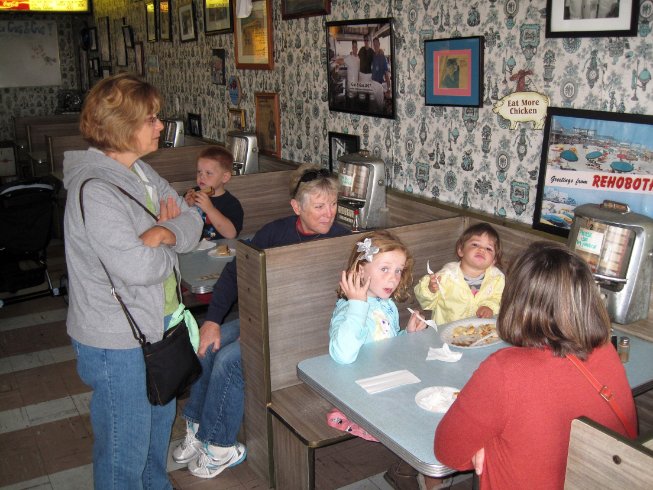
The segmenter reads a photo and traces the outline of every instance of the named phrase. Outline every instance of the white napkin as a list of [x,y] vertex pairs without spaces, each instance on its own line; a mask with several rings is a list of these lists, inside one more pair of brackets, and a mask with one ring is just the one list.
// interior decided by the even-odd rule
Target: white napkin
[[459,392],[459,389],[453,387],[443,386],[434,386],[425,388],[416,394],[415,399],[416,404],[421,408],[427,411],[445,413],[455,400]]
[[462,352],[457,352],[451,351],[447,343],[443,343],[443,347],[439,348],[430,347],[427,355],[426,360],[438,360],[446,362],[456,362],[460,360],[462,356]]
[[215,242],[206,239],[202,239],[197,246],[195,250],[198,251],[207,250],[215,247],[216,246]]
[[370,394],[374,394],[380,392],[407,384],[419,383],[421,380],[408,370],[400,370],[358,380],[355,382]]

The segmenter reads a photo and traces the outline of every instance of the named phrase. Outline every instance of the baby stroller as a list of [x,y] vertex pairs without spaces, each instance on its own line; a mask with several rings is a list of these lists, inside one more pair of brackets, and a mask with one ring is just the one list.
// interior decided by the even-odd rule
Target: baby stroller
[[43,178],[15,181],[0,186],[0,292],[16,293],[18,290],[35,287],[47,281],[47,289],[11,296],[0,300],[0,307],[14,303],[47,296],[57,296],[66,294],[64,275],[59,288],[54,288],[47,269],[47,249],[51,236],[55,197],[60,187],[59,181],[50,177]]

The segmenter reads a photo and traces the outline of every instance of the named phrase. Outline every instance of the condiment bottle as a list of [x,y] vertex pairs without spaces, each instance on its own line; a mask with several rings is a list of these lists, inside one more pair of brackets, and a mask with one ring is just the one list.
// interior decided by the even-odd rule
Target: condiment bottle
[[359,232],[360,230],[360,226],[359,209],[355,209],[352,224],[352,232]]
[[630,347],[630,340],[628,336],[623,336],[620,338],[618,351],[620,359],[622,363],[626,363],[629,361]]

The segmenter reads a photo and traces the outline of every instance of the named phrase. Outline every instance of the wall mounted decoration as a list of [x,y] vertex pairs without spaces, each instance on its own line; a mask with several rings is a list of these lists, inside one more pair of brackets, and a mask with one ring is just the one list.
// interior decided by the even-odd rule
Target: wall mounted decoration
[[207,34],[220,34],[233,32],[233,4],[234,0],[204,0],[204,32]]
[[111,67],[106,66],[101,68],[101,78],[105,79],[106,78],[110,77],[112,75],[112,71]]
[[329,145],[329,170],[332,172],[337,169],[337,164],[338,158],[345,154],[356,153],[359,149],[360,136],[356,135],[352,135],[344,133],[330,132],[328,133]]
[[288,19],[313,16],[326,15],[331,13],[331,0],[282,0],[281,2],[283,19]]
[[93,58],[89,60],[89,61],[93,77],[100,77],[101,75],[101,71],[100,67],[99,58]]
[[125,40],[124,35],[122,31],[123,23],[122,19],[116,19],[113,21],[114,25],[114,42],[116,65],[120,67],[127,66],[127,54]]
[[134,40],[133,31],[130,25],[123,25],[122,28],[123,35],[124,41],[126,48],[133,48],[134,46]]
[[135,71],[137,75],[141,76],[145,75],[144,63],[143,42],[137,42],[134,44],[135,62]]
[[571,38],[575,37],[622,36],[636,36],[637,21],[639,1],[634,0],[597,1],[591,2],[574,0],[570,1],[560,0],[547,0],[546,17],[546,38],[559,37]]
[[145,4],[146,28],[146,38],[148,42],[153,42],[157,41],[158,37],[157,28],[157,16],[156,5],[154,1],[150,0],[146,0]]
[[159,16],[159,39],[162,41],[172,41],[172,4],[170,0],[159,0],[158,6]]
[[235,17],[234,30],[235,56],[236,69],[263,69],[270,70],[274,68],[273,51],[272,0],[254,0],[252,4],[251,16],[244,18]]
[[98,18],[97,23],[98,39],[100,50],[100,60],[103,62],[111,62],[111,55],[110,32],[109,16]]
[[653,203],[650,197],[653,186],[653,116],[569,109],[550,107],[545,126],[536,202],[532,228],[567,237],[573,218],[573,211],[576,206],[587,203],[600,203],[606,199],[627,204],[633,212],[653,217]]
[[328,96],[329,110],[388,118],[394,118],[395,110],[395,85],[396,73],[394,67],[394,46],[392,24],[392,19],[388,18],[326,22],[327,52]]
[[5,177],[17,175],[16,162],[16,156],[14,143],[11,141],[2,141],[0,144],[0,177]]
[[424,45],[425,79],[425,105],[436,105],[482,107],[483,103],[483,59],[484,37],[476,37],[458,38],[434,40],[425,40]]
[[256,131],[259,149],[261,153],[273,156],[280,157],[281,153],[279,95],[278,93],[264,93],[255,93],[255,105]]
[[246,126],[245,110],[241,109],[237,109],[231,108],[228,109],[229,115],[229,129],[234,130],[244,130]]
[[229,99],[232,105],[237,106],[239,105],[241,97],[241,88],[239,79],[235,76],[232,75],[229,79],[227,86],[228,91]]
[[202,130],[201,115],[192,113],[188,113],[188,120],[189,134],[193,136],[202,137]]
[[92,51],[98,51],[98,44],[97,29],[94,27],[88,29],[89,37],[89,50]]
[[221,48],[217,49],[213,49],[211,59],[211,79],[212,83],[219,85],[226,85],[226,50]]
[[196,19],[194,5],[195,4],[191,3],[179,7],[178,11],[179,19],[180,38],[182,42],[192,41],[197,39],[196,24]]

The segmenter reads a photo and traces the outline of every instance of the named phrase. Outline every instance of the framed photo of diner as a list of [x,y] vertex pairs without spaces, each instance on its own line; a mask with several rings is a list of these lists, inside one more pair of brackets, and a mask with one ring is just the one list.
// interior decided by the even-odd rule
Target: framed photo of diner
[[358,152],[359,148],[360,137],[357,135],[352,135],[344,133],[330,132],[328,133],[329,145],[329,172],[337,171],[338,160],[342,155],[354,153]]
[[197,39],[196,19],[194,3],[190,2],[190,3],[180,6],[178,10],[180,38],[182,42],[193,41]]
[[159,39],[162,41],[172,41],[172,5],[170,0],[159,0],[158,6],[159,16]]
[[574,209],[579,205],[589,203],[601,204],[606,199],[628,205],[633,212],[653,218],[653,201],[650,197],[653,179],[653,115],[627,114],[549,107],[545,126],[536,202],[532,228],[567,237],[574,217]]
[[285,20],[303,17],[327,15],[331,12],[331,0],[281,0],[282,14],[282,18]]
[[279,93],[267,93],[259,92],[255,94],[255,109],[256,131],[259,149],[261,153],[277,157],[281,157],[280,123]]
[[395,118],[395,94],[394,43],[391,17],[371,19],[326,22],[327,54],[327,69],[329,110],[386,118]]
[[261,69],[270,70],[274,69],[273,47],[272,0],[253,0],[251,14],[245,18],[236,17],[234,27],[235,61],[236,69]]
[[233,32],[233,4],[235,0],[203,0],[204,10],[204,32],[208,35],[229,33]]
[[193,113],[188,113],[189,129],[189,135],[197,137],[202,137],[202,126],[201,115]]
[[571,38],[576,37],[635,36],[637,32],[637,20],[639,12],[639,0],[604,0],[591,2],[579,0],[547,0],[546,15],[546,24],[545,37],[550,38],[560,37]]

